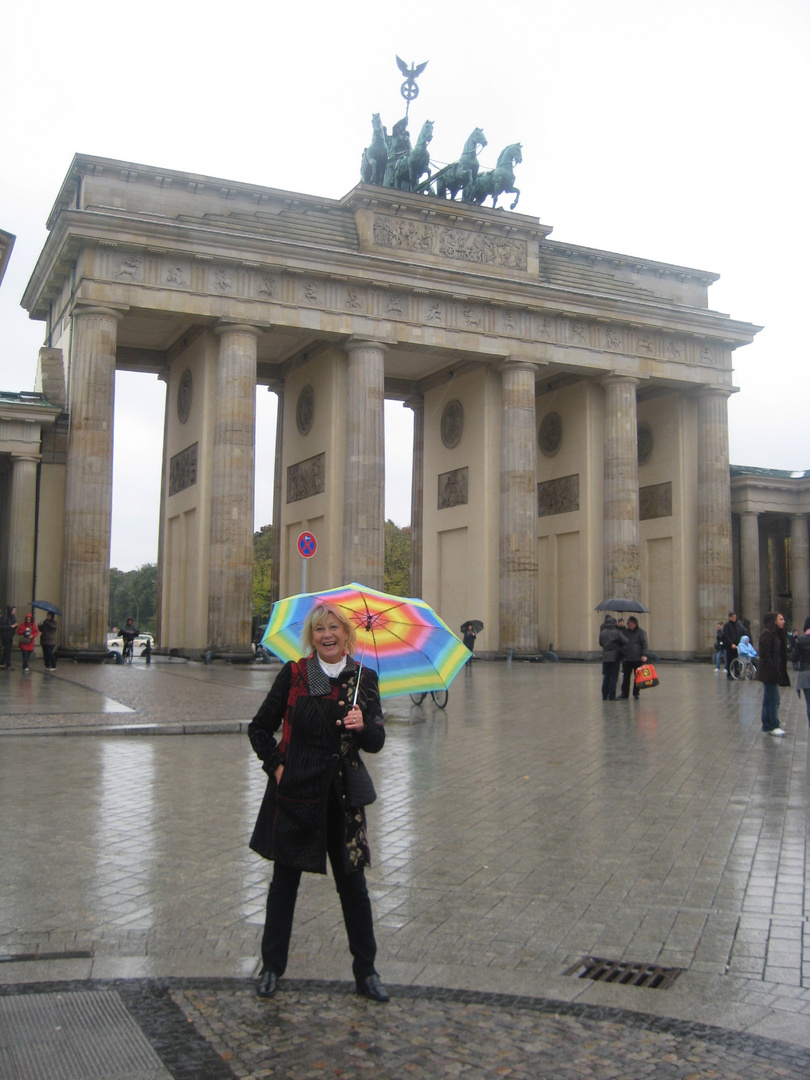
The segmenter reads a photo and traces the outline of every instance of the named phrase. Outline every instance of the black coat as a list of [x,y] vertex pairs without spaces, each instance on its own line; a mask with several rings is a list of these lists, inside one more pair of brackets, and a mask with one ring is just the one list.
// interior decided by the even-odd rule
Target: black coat
[[723,645],[726,651],[734,651],[731,646],[737,646],[746,630],[738,617],[733,623],[730,619],[724,626],[722,632]]
[[788,653],[787,644],[787,636],[784,629],[780,630],[775,624],[775,614],[769,613],[765,618],[765,625],[759,639],[759,661],[757,667],[757,679],[765,684],[789,687],[790,683],[787,670]]
[[608,615],[600,630],[599,644],[602,649],[602,663],[611,663],[621,660],[624,647],[627,643],[627,639],[623,631],[619,629],[616,619]]
[[626,636],[627,642],[623,650],[623,660],[635,663],[641,663],[641,656],[647,656],[649,650],[646,632],[638,625],[633,629],[626,625],[623,632]]
[[[338,806],[344,818],[345,870],[360,869],[370,864],[364,809],[348,804],[343,783],[344,772],[359,759],[359,749],[374,754],[382,748],[385,738],[377,677],[373,671],[363,667],[357,703],[363,712],[364,728],[359,734],[347,734],[341,722],[350,706],[358,668],[351,660],[338,679],[327,678],[315,656],[285,664],[248,729],[249,738],[269,777],[262,805],[250,843],[251,848],[264,857],[309,872],[326,873],[326,813]],[[282,763],[285,768],[277,785],[274,772]],[[281,739],[274,734],[282,727]]]

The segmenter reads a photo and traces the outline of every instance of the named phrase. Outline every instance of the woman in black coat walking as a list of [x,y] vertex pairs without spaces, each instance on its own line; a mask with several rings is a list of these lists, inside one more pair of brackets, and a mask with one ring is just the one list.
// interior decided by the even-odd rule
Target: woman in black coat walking
[[[376,796],[358,751],[377,753],[386,741],[376,673],[364,667],[361,674],[352,657],[356,647],[355,630],[340,609],[324,604],[314,607],[306,620],[301,642],[312,652],[296,662],[285,664],[248,729],[249,739],[270,779],[249,846],[276,865],[268,896],[262,947],[262,968],[257,989],[259,997],[272,997],[286,968],[297,892],[302,871],[325,874],[328,855],[342,907],[358,993],[380,1002],[390,1000],[375,968],[376,947],[371,906],[363,868],[371,864],[364,806]],[[351,704],[359,677],[357,704]]]

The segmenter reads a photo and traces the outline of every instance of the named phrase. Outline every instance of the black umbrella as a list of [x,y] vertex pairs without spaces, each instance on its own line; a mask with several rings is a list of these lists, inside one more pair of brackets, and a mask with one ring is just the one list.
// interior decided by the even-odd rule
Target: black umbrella
[[61,615],[61,611],[56,606],[49,602],[41,601],[32,601],[29,606],[33,609],[39,608],[47,612],[50,612],[56,615]]
[[628,612],[649,613],[649,609],[638,601],[627,598],[609,598],[600,603],[595,610],[601,612],[605,611],[623,613]]
[[483,621],[471,619],[473,620],[468,620],[463,623],[460,628],[461,632],[464,633],[467,628],[471,627],[476,634],[481,632],[484,627]]

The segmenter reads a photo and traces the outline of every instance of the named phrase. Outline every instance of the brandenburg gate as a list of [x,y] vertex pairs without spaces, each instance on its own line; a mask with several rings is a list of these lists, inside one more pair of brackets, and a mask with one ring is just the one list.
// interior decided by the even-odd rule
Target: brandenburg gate
[[734,349],[751,341],[758,328],[708,308],[711,273],[550,240],[551,228],[526,215],[362,183],[337,200],[79,154],[72,162],[48,222],[48,236],[22,303],[45,328],[41,358],[50,379],[61,356],[69,421],[65,452],[42,466],[50,488],[64,486],[63,530],[43,586],[62,599],[61,652],[90,657],[106,653],[112,489],[113,411],[116,369],[150,373],[166,383],[160,530],[160,648],[186,655],[236,655],[250,650],[256,384],[278,394],[274,519],[276,598],[301,588],[296,536],[311,529],[320,543],[307,586],[314,590],[356,580],[382,588],[384,532],[384,400],[397,399],[414,412],[411,591],[430,601],[453,628],[472,616],[486,623],[482,652],[534,654],[552,643],[560,655],[586,656],[595,650],[596,604],[609,594],[640,598],[650,609],[646,628],[659,654],[682,658],[708,648],[733,594],[727,409]]

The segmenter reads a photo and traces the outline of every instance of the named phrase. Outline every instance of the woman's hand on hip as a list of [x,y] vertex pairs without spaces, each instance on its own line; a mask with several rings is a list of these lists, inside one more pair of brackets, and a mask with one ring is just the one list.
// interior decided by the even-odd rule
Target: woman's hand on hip
[[274,771],[274,775],[277,785],[279,784],[284,770],[284,764],[279,764]]

